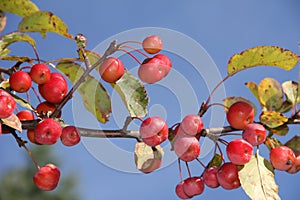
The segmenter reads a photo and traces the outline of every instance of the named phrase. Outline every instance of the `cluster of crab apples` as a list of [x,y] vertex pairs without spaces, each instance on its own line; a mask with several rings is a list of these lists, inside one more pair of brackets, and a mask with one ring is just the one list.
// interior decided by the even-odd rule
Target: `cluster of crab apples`
[[[189,199],[204,192],[205,185],[211,188],[216,188],[220,186],[225,189],[230,190],[240,187],[239,173],[239,167],[248,163],[253,156],[253,148],[264,143],[267,137],[267,130],[262,124],[254,122],[254,110],[250,103],[239,101],[230,106],[227,113],[227,120],[231,127],[242,131],[241,138],[237,138],[226,144],[226,154],[229,161],[227,161],[223,158],[223,163],[219,166],[210,166],[205,168],[201,176],[190,176],[178,183],[175,190],[178,197],[182,199]],[[156,116],[148,118],[142,121],[140,128],[140,134],[143,142],[150,146],[156,146],[168,139],[171,141],[173,149],[179,159],[185,162],[190,162],[198,158],[200,154],[200,145],[199,140],[201,136],[201,132],[204,127],[201,117],[195,114],[189,114],[184,117],[174,130],[175,135],[170,139],[167,123],[161,118]],[[300,169],[300,155],[296,155],[288,146],[278,146],[271,148],[269,158],[272,165],[275,169],[285,171],[289,173],[297,173]]]

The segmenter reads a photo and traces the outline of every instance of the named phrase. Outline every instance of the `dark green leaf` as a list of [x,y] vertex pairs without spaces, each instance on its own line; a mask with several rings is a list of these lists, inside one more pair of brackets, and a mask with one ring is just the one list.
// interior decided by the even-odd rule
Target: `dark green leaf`
[[43,38],[44,37],[45,39],[47,31],[48,32],[53,32],[61,35],[68,38],[72,39],[73,37],[72,35],[68,33],[68,28],[66,25],[59,17],[48,11],[37,11],[26,17],[19,23],[18,27],[19,31],[26,32],[40,32]]
[[218,154],[214,154],[214,156],[209,163],[208,162],[207,168],[214,166],[220,167],[222,164],[222,160],[223,162],[222,156]]
[[272,169],[271,164],[266,159],[262,157],[257,153],[252,158],[249,162],[245,164],[243,168],[239,171],[239,177],[241,184],[242,187],[246,193],[251,199],[256,200],[268,200],[270,199],[275,200],[279,200],[280,198],[278,194],[278,187],[275,181],[274,177],[274,173]]
[[246,50],[238,54],[233,55],[228,62],[227,71],[229,75],[232,75],[242,70],[258,66],[273,66],[281,68],[287,70],[289,70],[295,67],[299,59],[299,56],[292,52],[288,50],[283,49],[277,46],[258,46]]
[[272,128],[268,130],[273,134],[281,136],[285,136],[289,131],[289,127],[285,124],[276,128]]
[[24,56],[5,56],[0,59],[2,60],[15,61],[22,62],[26,62],[31,63],[33,60],[31,58]]
[[147,113],[148,102],[149,102],[145,88],[141,82],[133,76],[127,71],[125,71],[125,72],[121,79],[120,79],[114,84],[112,84],[113,88],[118,92],[127,108],[129,112],[131,117],[144,117]]
[[258,93],[261,104],[269,110],[273,110],[277,111],[282,106],[283,102],[283,92],[280,84],[277,80],[270,78],[264,78],[260,83],[258,87]]
[[32,2],[28,0],[1,0],[0,5],[0,10],[18,15],[22,17],[25,17],[30,15],[30,14],[35,12],[39,10],[37,6]]
[[[107,122],[111,112],[111,103],[110,98],[108,94],[105,89],[100,82],[93,77],[88,75],[83,83],[79,86],[78,90],[83,100],[85,108],[89,111],[96,117],[99,122],[103,123]],[[84,71],[80,65],[76,63],[72,62],[61,62],[55,67],[67,76],[71,81],[73,83],[77,82]]]
[[263,111],[260,116],[260,119],[261,123],[269,127],[270,128],[276,128],[282,125],[288,121],[288,118],[281,114],[282,113],[271,111]]
[[286,142],[285,146],[287,146],[292,149],[295,153],[300,153],[300,136],[296,135],[292,138],[287,142]]

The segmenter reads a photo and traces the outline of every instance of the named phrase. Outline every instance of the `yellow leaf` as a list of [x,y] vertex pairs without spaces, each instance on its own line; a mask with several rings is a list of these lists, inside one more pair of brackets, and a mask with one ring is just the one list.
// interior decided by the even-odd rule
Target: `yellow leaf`
[[277,46],[258,46],[246,50],[238,54],[233,55],[230,59],[228,63],[227,70],[228,75],[232,75],[242,70],[253,67],[260,66],[273,66],[281,68],[286,70],[290,70],[295,67],[299,59],[298,55],[290,51]]

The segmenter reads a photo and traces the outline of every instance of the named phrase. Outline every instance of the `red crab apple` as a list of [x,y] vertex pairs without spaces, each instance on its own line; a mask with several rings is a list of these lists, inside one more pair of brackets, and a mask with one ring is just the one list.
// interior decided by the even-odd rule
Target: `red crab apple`
[[1,89],[0,90],[0,118],[6,118],[13,114],[13,112],[16,106],[16,102],[15,101],[11,95],[5,91]]
[[238,129],[243,129],[249,124],[253,122],[254,118],[254,110],[252,106],[249,103],[241,101],[239,101],[231,105],[227,113],[227,120],[228,122],[233,128]]
[[60,137],[62,144],[64,144],[66,146],[73,146],[79,143],[80,141],[80,134],[76,127],[74,126],[67,126],[62,129],[62,133]]
[[250,161],[252,157],[253,153],[253,146],[245,140],[239,138],[234,140],[233,140],[227,144],[226,151],[228,158],[233,164],[238,165],[243,165]]
[[157,116],[152,116],[154,117],[150,117],[144,120],[143,121],[140,127],[140,134],[143,142],[148,145],[151,146],[155,146],[160,144],[165,141],[168,137],[168,126],[166,122],[161,118]]
[[179,183],[178,183],[175,188],[176,195],[181,199],[189,199],[193,197],[190,197],[185,193],[183,189],[184,181],[183,181]]
[[184,117],[180,125],[180,127],[187,135],[194,136],[202,130],[204,126],[202,120],[200,116],[195,114],[189,114]]
[[52,74],[51,72],[50,80],[45,83],[38,86],[39,91],[42,97],[49,102],[55,104],[61,102],[61,101],[66,95],[68,91],[68,87],[67,83],[65,79],[61,74],[54,72]]
[[199,142],[196,137],[188,136],[184,136],[180,137],[176,137],[173,145],[175,153],[180,159],[184,161],[189,162],[195,159],[199,156],[200,152],[200,146]]
[[117,58],[111,57],[104,60],[99,69],[99,73],[102,79],[107,82],[110,83],[114,83],[120,79],[123,75],[125,70],[124,71],[124,66],[121,60]]
[[228,163],[224,163],[219,169],[217,174],[217,178],[220,185],[225,189],[229,190],[234,189],[240,187],[240,181],[238,175],[238,167],[232,163],[230,162],[226,162]]
[[217,177],[217,173],[219,168],[217,166],[214,166],[210,167],[204,170],[203,177],[204,182],[207,186],[211,188],[215,188],[219,187],[219,183]]
[[43,84],[50,80],[51,73],[49,67],[47,65],[43,64],[36,64],[32,66],[29,74],[32,80],[33,81],[38,84]]
[[48,191],[56,188],[59,182],[60,176],[60,170],[55,165],[51,164],[47,164],[46,166],[40,167],[34,175],[33,178],[34,183],[39,189]]
[[142,46],[145,51],[150,54],[155,54],[162,50],[162,41],[160,37],[156,35],[152,35],[147,37],[143,40],[142,45]]
[[204,183],[201,177],[190,177],[184,180],[184,182],[183,187],[184,193],[188,196],[192,197],[196,195],[200,195],[204,190]]
[[50,145],[56,143],[59,138],[60,138],[62,131],[62,129],[59,123],[53,119],[49,118],[47,118],[38,123],[35,129],[35,134],[34,132],[35,140],[37,143]]
[[285,146],[280,146],[275,148],[270,151],[270,161],[272,165],[275,169],[284,171],[288,170],[294,165],[295,161],[295,155],[294,153],[289,147]]
[[168,56],[167,56],[163,54],[158,54],[152,57],[155,58],[160,59],[160,60],[163,65],[165,70],[165,75],[163,76],[167,76],[170,71],[172,67],[172,63]]
[[300,155],[298,155],[297,157],[296,155],[295,161],[292,167],[286,171],[289,173],[292,174],[298,173],[296,172],[300,171]]
[[33,120],[34,118],[34,116],[32,112],[28,110],[23,110],[19,112],[15,115],[19,118],[20,121]]
[[32,80],[28,73],[23,71],[17,71],[10,76],[9,81],[11,89],[12,89],[17,92],[22,93],[26,92],[31,88],[32,84]]
[[[39,103],[36,108],[37,113],[40,115],[38,116],[43,118],[51,115],[56,109],[56,105],[46,101]],[[58,115],[55,117],[59,118],[61,115],[61,110]]]
[[138,76],[142,82],[150,84],[156,83],[157,82],[164,78],[166,73],[165,66],[166,66],[160,59],[156,58],[152,57],[154,58],[149,58],[145,59],[143,63],[140,66],[138,70]]
[[27,137],[29,141],[35,144],[40,145],[42,145],[40,143],[36,142],[34,134],[35,134],[35,130],[33,129],[28,129],[27,132]]
[[264,126],[260,124],[254,123],[250,123],[252,124],[248,124],[243,131],[242,134],[243,139],[250,143],[251,145],[256,146],[257,146],[263,143],[266,139],[266,130]]

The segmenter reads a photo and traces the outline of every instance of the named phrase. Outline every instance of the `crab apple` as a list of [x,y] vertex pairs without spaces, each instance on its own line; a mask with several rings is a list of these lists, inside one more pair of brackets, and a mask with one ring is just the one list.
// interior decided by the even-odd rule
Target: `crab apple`
[[257,146],[263,143],[266,139],[266,130],[264,126],[260,124],[254,123],[250,123],[252,124],[248,124],[243,131],[242,134],[243,139],[250,143],[251,145],[256,146]]
[[295,161],[295,155],[294,153],[289,147],[285,146],[278,146],[270,151],[270,161],[272,165],[275,169],[284,171],[288,170],[294,165]]
[[60,138],[62,131],[62,129],[59,123],[53,119],[49,118],[45,119],[44,119],[36,125],[34,136],[37,143],[50,145],[56,143],[59,138]]
[[192,197],[196,195],[200,195],[204,190],[204,183],[201,177],[190,177],[184,180],[184,182],[183,187],[184,193],[188,196]]
[[193,198],[189,196],[184,192],[183,188],[184,182],[183,180],[182,182],[178,183],[175,188],[175,192],[177,196],[181,199],[188,199]]
[[165,70],[165,75],[163,76],[167,76],[170,71],[172,68],[172,63],[168,56],[167,56],[163,54],[158,54],[152,57],[155,58],[161,59],[160,60],[163,65]]
[[[50,116],[56,109],[56,105],[51,103],[47,101],[46,101],[39,103],[36,108],[36,110],[40,117]],[[56,116],[57,118],[61,117],[61,110],[57,116]]]
[[35,130],[33,129],[28,129],[27,132],[27,137],[30,142],[38,145],[42,145],[36,141],[35,138],[34,133],[35,135]]
[[144,61],[140,66],[138,70],[138,76],[142,82],[146,83],[151,84],[155,83],[159,81],[165,77],[165,64],[162,63],[160,59],[156,58],[148,58],[144,60]]
[[200,152],[200,145],[198,140],[197,139],[197,138],[189,136],[184,136],[180,137],[176,137],[176,138],[173,145],[175,153],[180,159],[184,161],[189,162],[195,159],[199,156]]
[[59,182],[60,178],[60,172],[59,168],[52,164],[48,164],[44,166],[39,168],[36,172],[33,177],[34,184],[40,189],[43,190],[48,191],[52,190],[56,188]]
[[249,103],[241,101],[239,101],[231,105],[227,113],[227,120],[230,125],[231,126],[236,129],[243,129],[249,124],[253,122],[254,118],[254,110],[252,106]]
[[155,54],[161,51],[162,49],[162,41],[160,37],[156,35],[152,35],[147,37],[143,40],[142,45],[142,46],[145,51],[150,54]]
[[81,138],[81,137],[79,132],[75,126],[67,126],[62,129],[62,133],[60,137],[62,143],[66,146],[73,146],[79,143]]
[[214,166],[210,167],[204,170],[203,176],[203,180],[206,185],[211,188],[215,188],[219,187],[219,183],[217,177],[217,173],[219,168],[217,166]]
[[238,167],[232,163],[230,162],[226,162],[228,163],[224,163],[219,169],[217,173],[217,178],[220,185],[222,187],[225,189],[230,190],[240,187],[240,182],[238,174]]
[[45,83],[38,86],[39,91],[42,97],[49,102],[55,104],[61,102],[61,101],[66,95],[68,91],[68,87],[67,83],[65,79],[61,74],[54,72],[52,74],[51,72],[50,80]]
[[99,73],[102,79],[107,82],[110,83],[114,83],[120,79],[123,75],[125,70],[124,71],[124,66],[121,60],[117,58],[113,57],[110,57],[105,60],[104,60],[99,69]]
[[26,92],[31,88],[32,84],[32,80],[30,76],[27,72],[21,71],[17,71],[10,76],[9,81],[9,82],[11,89],[17,92],[22,93]]
[[253,153],[253,146],[245,140],[243,139],[238,138],[238,139],[233,140],[227,144],[226,151],[228,158],[233,164],[238,165],[243,165],[250,161],[252,157]]
[[50,80],[51,72],[48,66],[44,64],[36,64],[32,66],[29,74],[32,80],[33,81],[38,84],[43,84]]
[[183,119],[180,126],[182,129],[187,135],[194,136],[202,130],[204,126],[202,121],[201,117],[195,114],[188,114],[190,115],[186,115]]
[[150,146],[156,146],[160,144],[165,141],[168,137],[168,126],[166,122],[161,118],[157,116],[152,116],[154,117],[150,117],[144,120],[143,121],[139,129],[142,140],[144,143]]
[[296,155],[295,161],[292,167],[286,171],[289,173],[292,174],[298,173],[296,172],[300,171],[300,155],[298,155],[297,157]]
[[32,112],[28,110],[23,110],[19,112],[15,115],[19,118],[20,121],[33,120],[34,118],[34,116]]
[[0,90],[0,118],[6,118],[13,114],[13,112],[16,106],[16,103],[12,96],[7,92],[1,89]]

